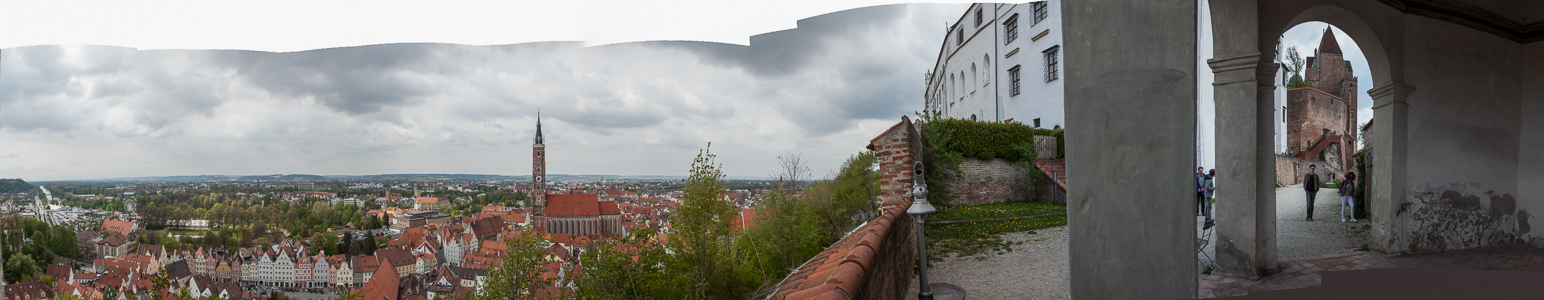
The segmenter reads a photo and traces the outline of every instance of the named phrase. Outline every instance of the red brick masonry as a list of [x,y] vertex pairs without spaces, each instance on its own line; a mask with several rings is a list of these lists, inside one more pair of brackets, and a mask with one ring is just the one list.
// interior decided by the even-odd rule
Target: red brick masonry
[[900,122],[872,140],[868,148],[875,151],[881,177],[881,207],[882,215],[868,222],[815,256],[781,282],[771,299],[898,299],[903,297],[911,282],[917,255],[914,221],[905,211],[912,203],[912,166],[920,152],[920,136],[910,119],[903,116]]

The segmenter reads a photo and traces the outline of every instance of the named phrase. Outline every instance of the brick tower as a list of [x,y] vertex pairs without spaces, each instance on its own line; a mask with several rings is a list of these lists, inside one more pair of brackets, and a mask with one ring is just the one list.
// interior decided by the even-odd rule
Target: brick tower
[[546,204],[545,173],[545,157],[544,140],[541,131],[541,125],[538,111],[538,117],[534,139],[533,150],[533,171],[531,193],[531,198],[533,203],[532,220],[532,227],[544,227],[545,215],[544,211]]

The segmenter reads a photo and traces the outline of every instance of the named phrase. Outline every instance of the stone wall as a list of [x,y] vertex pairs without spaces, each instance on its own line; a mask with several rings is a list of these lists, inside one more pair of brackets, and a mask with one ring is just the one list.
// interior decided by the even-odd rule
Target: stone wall
[[[1319,176],[1324,180],[1339,179],[1343,177],[1344,171],[1334,167],[1326,165],[1324,161],[1309,160],[1277,155],[1275,156],[1276,179],[1276,183],[1278,187],[1301,183],[1303,177],[1307,174],[1310,165],[1316,165]],[[1331,174],[1336,175],[1331,178]]]
[[920,136],[916,126],[903,116],[902,121],[869,142],[868,149],[875,151],[881,175],[881,215],[863,225],[809,260],[780,283],[769,299],[903,299],[912,281],[917,254],[916,225],[905,211],[912,203],[913,163],[920,160]]
[[952,182],[947,183],[949,189],[955,197],[948,202],[953,205],[968,205],[1001,202],[1006,201],[1025,201],[1030,199],[1030,195],[1025,191],[1026,185],[1021,180],[1029,171],[1006,159],[998,158],[987,160],[972,158],[966,158],[960,165],[961,174]]

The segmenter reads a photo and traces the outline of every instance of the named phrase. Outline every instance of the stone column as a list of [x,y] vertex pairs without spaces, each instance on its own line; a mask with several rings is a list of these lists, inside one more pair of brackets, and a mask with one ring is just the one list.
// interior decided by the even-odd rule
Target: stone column
[[1401,209],[1406,203],[1406,181],[1408,109],[1408,95],[1417,89],[1397,82],[1393,82],[1367,91],[1374,101],[1374,118],[1370,143],[1376,162],[1369,174],[1372,183],[1368,210],[1373,228],[1370,248],[1387,253],[1397,254],[1408,251],[1408,235]]
[[[1217,227],[1214,243],[1217,269],[1223,272],[1246,275],[1256,278],[1276,268],[1275,204],[1274,167],[1271,136],[1272,132],[1274,93],[1273,79],[1278,66],[1273,63],[1263,63],[1261,52],[1223,56],[1207,61],[1215,75],[1214,88],[1216,107],[1216,137],[1217,141],[1216,166],[1207,166],[1218,170],[1216,195],[1222,205],[1215,206],[1215,215]],[[1216,42],[1220,49],[1227,42],[1225,37],[1218,37]],[[1253,31],[1233,35],[1250,35],[1242,39],[1253,40]],[[1214,14],[1214,20],[1227,20]],[[1224,1],[1212,1],[1214,7]]]
[[1074,299],[1194,299],[1197,283],[1194,173],[1196,118],[1196,29],[1197,3],[1193,0],[1128,1],[1124,0],[1063,1],[1066,103],[1067,129],[1066,146],[1071,292]]

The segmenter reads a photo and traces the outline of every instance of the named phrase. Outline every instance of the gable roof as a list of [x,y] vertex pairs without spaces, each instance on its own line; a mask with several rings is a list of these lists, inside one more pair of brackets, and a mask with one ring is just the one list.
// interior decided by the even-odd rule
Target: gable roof
[[400,280],[398,273],[395,272],[394,268],[383,268],[374,274],[369,282],[364,285],[365,295],[361,300],[394,300],[398,299],[398,287]]
[[374,254],[384,261],[389,261],[392,267],[398,267],[416,263],[416,257],[410,252],[406,250],[395,248],[388,248],[379,250]]
[[599,197],[595,194],[553,194],[547,196],[547,205],[545,208],[545,216],[552,217],[579,216],[596,216],[600,215],[599,204]]
[[620,215],[620,210],[616,201],[599,201],[598,203],[599,215]]
[[1343,54],[1334,35],[1334,30],[1327,26],[1321,39],[1319,47],[1319,51],[1322,53],[1326,53]]
[[133,223],[117,220],[105,219],[98,231],[108,231],[122,234],[129,235],[135,227]]

